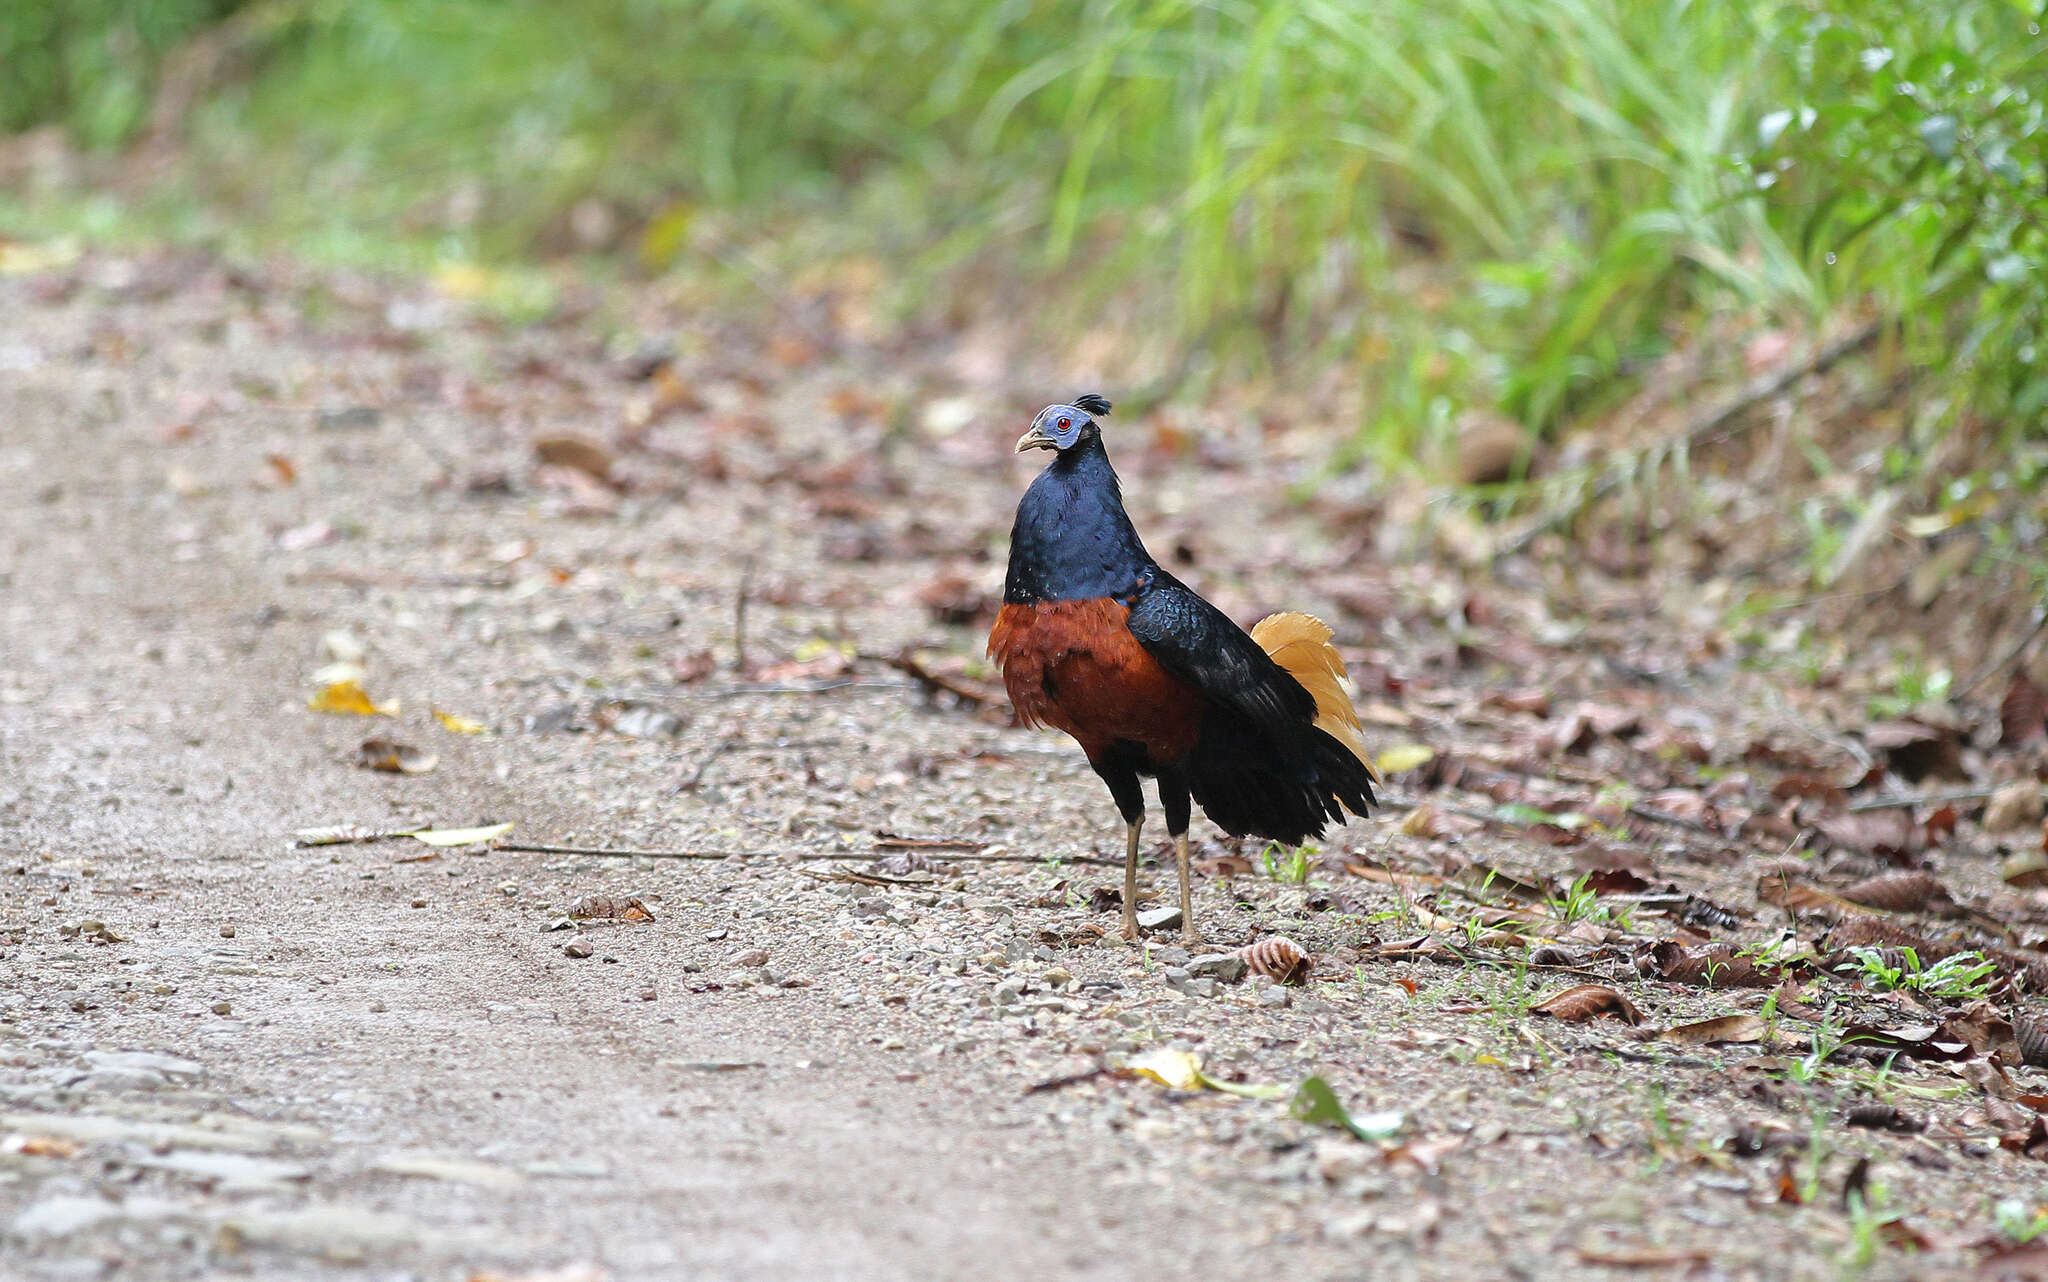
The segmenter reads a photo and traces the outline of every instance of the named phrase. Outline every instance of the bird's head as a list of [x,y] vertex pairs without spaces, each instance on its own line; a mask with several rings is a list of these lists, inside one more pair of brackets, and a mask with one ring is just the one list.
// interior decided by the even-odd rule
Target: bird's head
[[1112,403],[1097,393],[1086,393],[1075,398],[1073,403],[1049,405],[1038,413],[1029,429],[1017,442],[1015,451],[1020,454],[1036,448],[1064,452],[1088,440],[1100,440],[1100,430],[1094,416],[1109,414]]

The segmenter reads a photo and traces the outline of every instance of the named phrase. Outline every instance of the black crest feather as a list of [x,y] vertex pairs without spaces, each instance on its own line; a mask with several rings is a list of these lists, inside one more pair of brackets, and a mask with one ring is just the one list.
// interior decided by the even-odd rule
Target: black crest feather
[[1090,392],[1077,396],[1073,402],[1075,407],[1091,415],[1108,415],[1112,408],[1111,402],[1098,393]]

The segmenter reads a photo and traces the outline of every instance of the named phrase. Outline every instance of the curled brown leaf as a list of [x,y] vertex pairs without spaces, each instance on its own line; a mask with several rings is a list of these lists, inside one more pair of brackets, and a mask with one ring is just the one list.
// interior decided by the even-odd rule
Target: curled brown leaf
[[1594,984],[1582,984],[1565,989],[1530,1008],[1533,1013],[1543,1014],[1568,1022],[1584,1022],[1600,1016],[1610,1015],[1632,1025],[1641,1023],[1641,1013],[1624,995],[1610,987]]

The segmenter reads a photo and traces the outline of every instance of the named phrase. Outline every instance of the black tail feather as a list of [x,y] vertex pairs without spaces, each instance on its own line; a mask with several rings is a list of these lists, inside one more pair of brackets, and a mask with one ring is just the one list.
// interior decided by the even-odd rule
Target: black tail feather
[[1232,835],[1261,837],[1292,846],[1322,835],[1330,824],[1344,824],[1346,809],[1363,816],[1375,802],[1371,777],[1362,761],[1337,740],[1322,730],[1308,728],[1302,761],[1286,764],[1261,749],[1255,736],[1233,733],[1211,722],[1185,766],[1193,796],[1213,823]]

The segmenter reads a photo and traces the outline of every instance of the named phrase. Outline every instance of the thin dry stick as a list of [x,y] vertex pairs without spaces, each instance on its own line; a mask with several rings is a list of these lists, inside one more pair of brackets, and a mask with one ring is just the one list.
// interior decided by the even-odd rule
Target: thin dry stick
[[[684,860],[777,859],[790,855],[801,861],[855,861],[876,859],[882,856],[876,851],[819,853],[753,851],[663,850],[599,847],[581,847],[534,843],[501,843],[491,848],[502,851],[593,857],[640,858]],[[998,853],[958,853],[946,855],[943,862],[998,862],[1087,864],[1121,867],[1123,860],[1092,856],[1054,856]]]
[[[1810,359],[1754,380],[1728,402],[1687,424],[1685,428],[1667,441],[1662,448],[1698,443],[1729,426],[1755,405],[1780,395],[1808,377],[1824,372],[1844,358],[1874,342],[1882,331],[1878,323],[1870,322],[1816,352]],[[1539,537],[1569,522],[1577,513],[1614,493],[1624,482],[1620,475],[1611,473],[1600,481],[1586,501],[1576,507],[1545,514],[1500,548],[1495,557],[1517,555],[1526,551]]]
[[[975,852],[948,853],[934,858],[932,862],[1038,863],[1051,862],[1122,867],[1124,859],[1094,856],[1058,856],[1017,854],[1002,852],[985,853]],[[800,855],[800,859],[846,861],[873,859],[883,857],[879,851]]]
[[756,851],[682,851],[566,846],[535,843],[502,843],[492,848],[503,851],[597,857],[642,858],[713,861],[718,860],[778,857],[778,852]]

